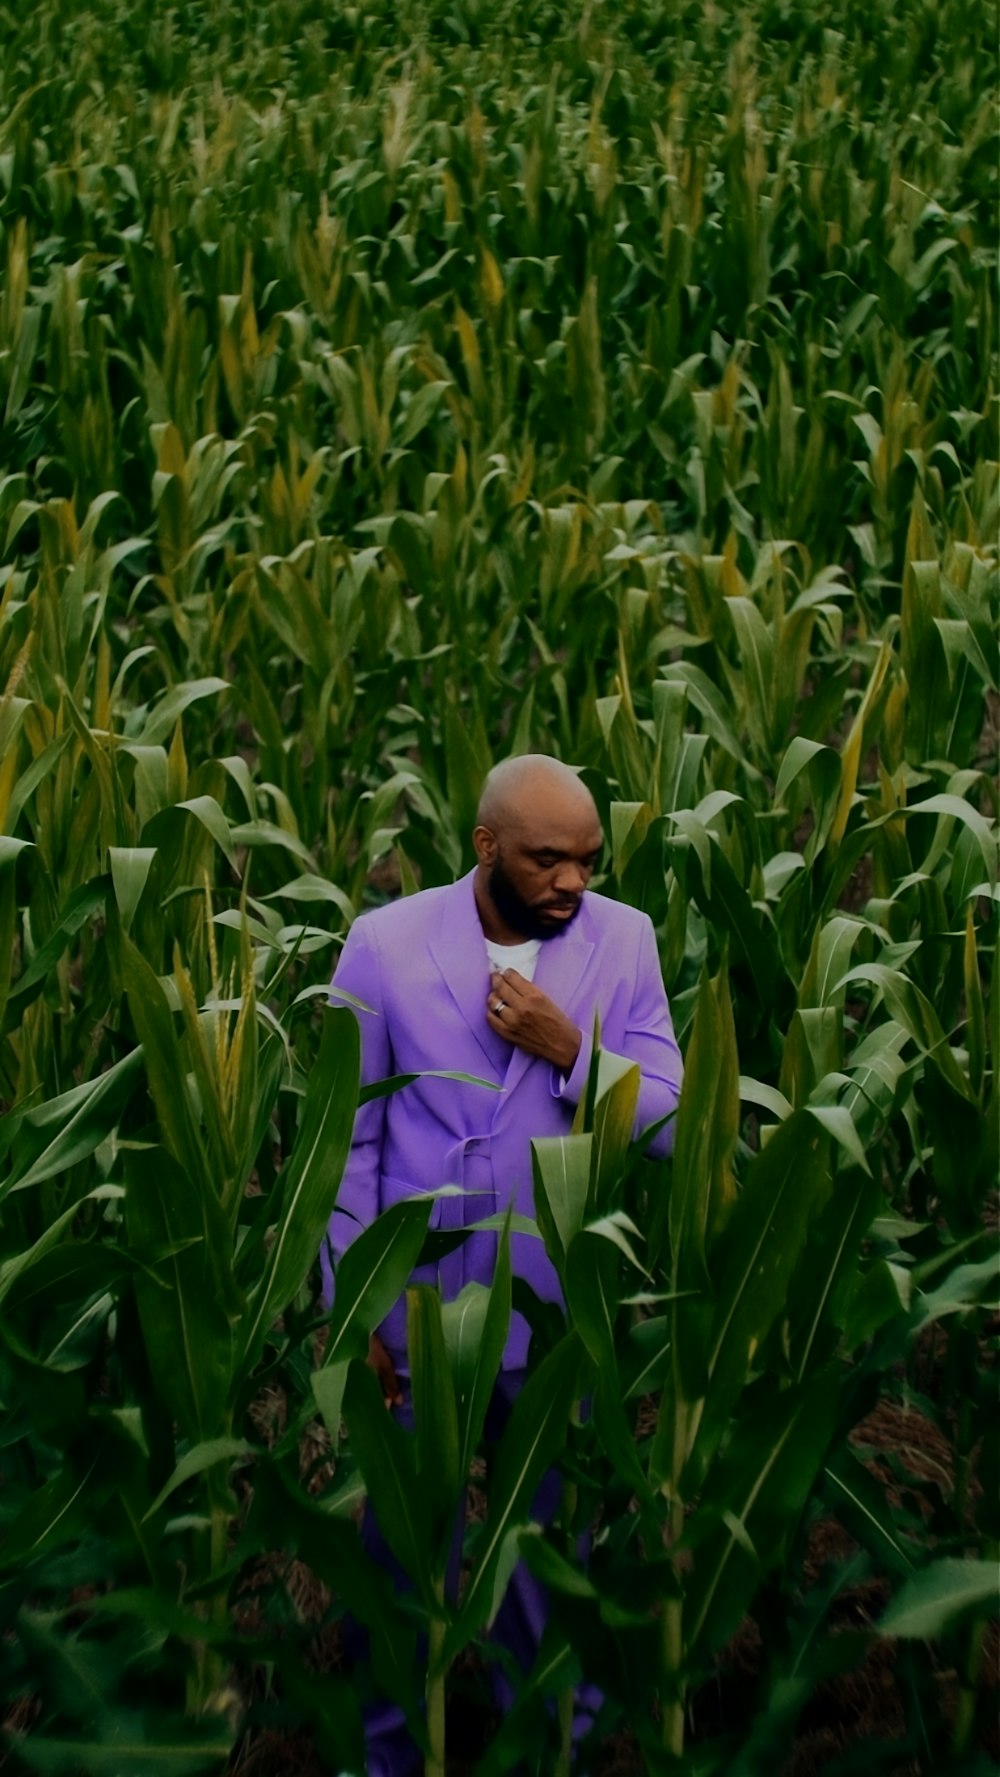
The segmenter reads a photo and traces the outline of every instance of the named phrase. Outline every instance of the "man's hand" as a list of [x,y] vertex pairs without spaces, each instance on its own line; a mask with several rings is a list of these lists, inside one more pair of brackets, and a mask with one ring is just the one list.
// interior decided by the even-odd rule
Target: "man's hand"
[[403,1397],[390,1354],[377,1334],[371,1333],[367,1363],[374,1371],[379,1381],[387,1409],[402,1405]]
[[582,1039],[581,1032],[547,995],[513,969],[491,972],[491,986],[487,1001],[487,1018],[491,1029],[516,1047],[550,1062],[567,1075],[571,1072],[578,1055]]

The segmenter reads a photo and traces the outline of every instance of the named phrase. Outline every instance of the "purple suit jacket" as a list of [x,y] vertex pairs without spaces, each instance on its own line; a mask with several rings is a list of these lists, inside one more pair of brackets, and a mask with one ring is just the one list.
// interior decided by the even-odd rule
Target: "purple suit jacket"
[[[470,873],[454,885],[422,891],[361,917],[353,924],[339,961],[331,994],[346,991],[373,1009],[359,1014],[362,1036],[362,1081],[367,1084],[398,1073],[447,1070],[476,1075],[502,1090],[440,1079],[421,1079],[358,1110],[351,1150],[330,1229],[329,1248],[336,1259],[376,1214],[411,1194],[456,1184],[474,1195],[439,1198],[430,1225],[444,1230],[476,1222],[508,1207],[533,1216],[531,1138],[568,1133],[588,1076],[595,1011],[599,1011],[602,1046],[637,1061],[642,1072],[636,1123],[637,1134],[675,1109],[682,1075],[650,919],[631,908],[588,892],[571,926],[541,944],[534,980],[580,1027],[584,1039],[570,1076],[495,1037],[485,1018],[489,966]],[[439,1281],[447,1299],[472,1279],[489,1283],[496,1255],[496,1235],[476,1232],[438,1266],[419,1275]],[[561,1300],[557,1277],[539,1240],[521,1233],[512,1238],[512,1266],[544,1300]],[[515,1313],[503,1366],[518,1369],[526,1362],[528,1327]],[[401,1359],[405,1349],[405,1311],[400,1302],[381,1330],[386,1343]],[[654,1155],[669,1151],[672,1123],[651,1144]],[[332,1294],[330,1251],[323,1251],[325,1289]]]

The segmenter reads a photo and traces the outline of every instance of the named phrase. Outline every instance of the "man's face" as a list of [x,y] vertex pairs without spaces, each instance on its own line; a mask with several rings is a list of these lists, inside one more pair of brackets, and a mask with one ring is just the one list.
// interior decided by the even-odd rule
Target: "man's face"
[[583,895],[602,849],[602,834],[596,820],[575,821],[561,829],[551,826],[546,834],[525,829],[513,833],[500,842],[488,876],[489,893],[504,923],[527,939],[550,939],[566,929],[580,910]]

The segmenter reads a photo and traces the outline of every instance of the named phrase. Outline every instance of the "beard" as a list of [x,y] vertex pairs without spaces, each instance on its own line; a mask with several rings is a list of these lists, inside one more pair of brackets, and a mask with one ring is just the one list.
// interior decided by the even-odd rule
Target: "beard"
[[[582,896],[574,901],[566,897],[553,901],[549,907],[533,905],[525,901],[511,881],[498,857],[492,868],[488,880],[488,889],[494,904],[503,921],[526,940],[548,940],[557,936],[572,923],[580,909]],[[551,910],[552,906],[573,909],[568,918],[554,918]]]

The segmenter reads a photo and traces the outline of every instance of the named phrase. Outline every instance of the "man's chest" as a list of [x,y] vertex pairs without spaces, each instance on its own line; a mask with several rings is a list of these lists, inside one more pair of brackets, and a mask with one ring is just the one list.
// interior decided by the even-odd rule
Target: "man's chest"
[[487,1021],[487,1003],[490,984],[489,966],[484,945],[472,954],[456,952],[444,959],[445,967],[430,954],[412,954],[400,959],[391,979],[383,982],[383,1008],[396,1071],[442,1070],[482,1072],[482,1063],[489,1057],[495,1073],[502,1071],[508,1047],[493,1035]]

